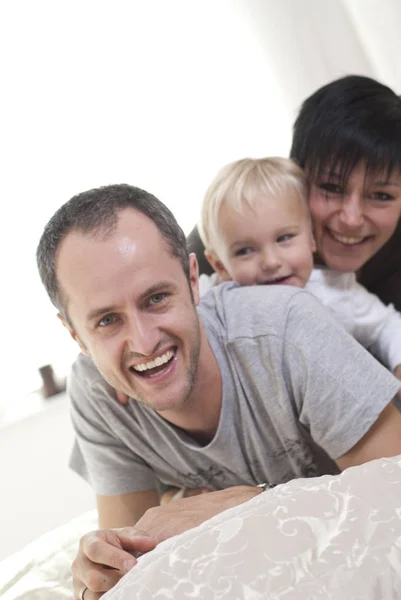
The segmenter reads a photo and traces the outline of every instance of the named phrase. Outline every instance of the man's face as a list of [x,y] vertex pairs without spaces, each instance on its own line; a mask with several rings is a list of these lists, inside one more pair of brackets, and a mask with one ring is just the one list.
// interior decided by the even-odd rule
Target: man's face
[[107,239],[70,232],[61,244],[57,261],[57,274],[64,295],[67,299],[67,310],[74,329],[70,331],[83,351],[92,357],[99,370],[110,385],[158,411],[181,409],[190,394],[196,378],[200,348],[200,330],[195,304],[199,302],[197,284],[197,265],[195,257],[191,257],[191,283],[193,298],[180,261],[171,255],[169,247],[151,220],[133,209],[126,209],[120,212],[117,228]]

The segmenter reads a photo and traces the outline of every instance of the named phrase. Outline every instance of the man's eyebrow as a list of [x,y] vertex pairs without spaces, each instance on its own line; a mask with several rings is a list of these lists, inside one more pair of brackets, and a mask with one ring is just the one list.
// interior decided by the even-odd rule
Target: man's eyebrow
[[[147,288],[141,295],[140,298],[142,300],[157,293],[165,292],[169,292],[173,291],[177,289],[177,285],[172,283],[171,281],[162,281]],[[111,313],[118,311],[117,305],[108,305],[110,306],[101,307],[91,310],[87,315],[86,320],[90,322],[106,314]]]
[[91,310],[87,315],[86,319],[89,323],[90,322],[96,319],[105,314],[115,312],[116,308],[113,306],[107,306]]
[[176,290],[178,286],[170,281],[161,281],[146,289],[144,293],[142,295],[141,293],[141,298],[145,298],[157,293],[163,292],[167,291],[168,292]]

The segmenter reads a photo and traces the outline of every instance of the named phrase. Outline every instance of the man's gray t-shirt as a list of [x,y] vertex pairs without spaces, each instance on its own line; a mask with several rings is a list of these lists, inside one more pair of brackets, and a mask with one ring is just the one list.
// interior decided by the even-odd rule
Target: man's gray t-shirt
[[151,489],[160,484],[190,488],[203,487],[218,489],[236,485],[253,485],[266,481],[275,484],[298,478],[339,472],[334,460],[347,452],[362,438],[400,387],[399,382],[350,336],[310,294],[297,288],[276,286],[241,287],[228,283],[213,288],[203,297],[198,313],[221,371],[223,384],[222,408],[218,428],[211,442],[203,447],[150,408],[130,399],[128,405],[119,404],[112,389],[104,380],[90,358],[80,355],[73,367],[68,387],[72,405],[72,417],[77,439],[71,458],[71,467],[90,482],[98,495],[113,495]]

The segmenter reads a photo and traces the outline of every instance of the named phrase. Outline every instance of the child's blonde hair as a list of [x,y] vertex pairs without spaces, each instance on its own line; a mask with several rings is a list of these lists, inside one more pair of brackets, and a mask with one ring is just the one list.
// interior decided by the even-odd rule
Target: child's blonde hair
[[275,157],[255,159],[246,158],[228,164],[220,170],[210,185],[205,195],[202,203],[200,220],[198,224],[199,233],[206,250],[215,250],[216,242],[218,238],[218,216],[222,205],[226,204],[238,212],[242,212],[244,204],[253,207],[260,196],[264,194],[271,196],[282,194],[288,186],[293,186],[298,192],[301,198],[305,201],[307,194],[305,177],[302,169],[291,159]]

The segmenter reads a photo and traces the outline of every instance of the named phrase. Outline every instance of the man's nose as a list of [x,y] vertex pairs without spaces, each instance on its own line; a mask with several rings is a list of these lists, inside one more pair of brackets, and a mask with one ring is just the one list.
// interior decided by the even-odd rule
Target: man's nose
[[343,198],[340,213],[340,219],[341,223],[348,227],[352,227],[356,228],[362,226],[364,221],[364,215],[363,208],[362,199],[359,194],[355,194]]
[[126,341],[127,349],[132,353],[139,354],[143,356],[151,356],[157,347],[160,340],[160,332],[158,327],[155,322],[154,316],[140,313],[134,313],[129,316],[127,320],[126,337]]

